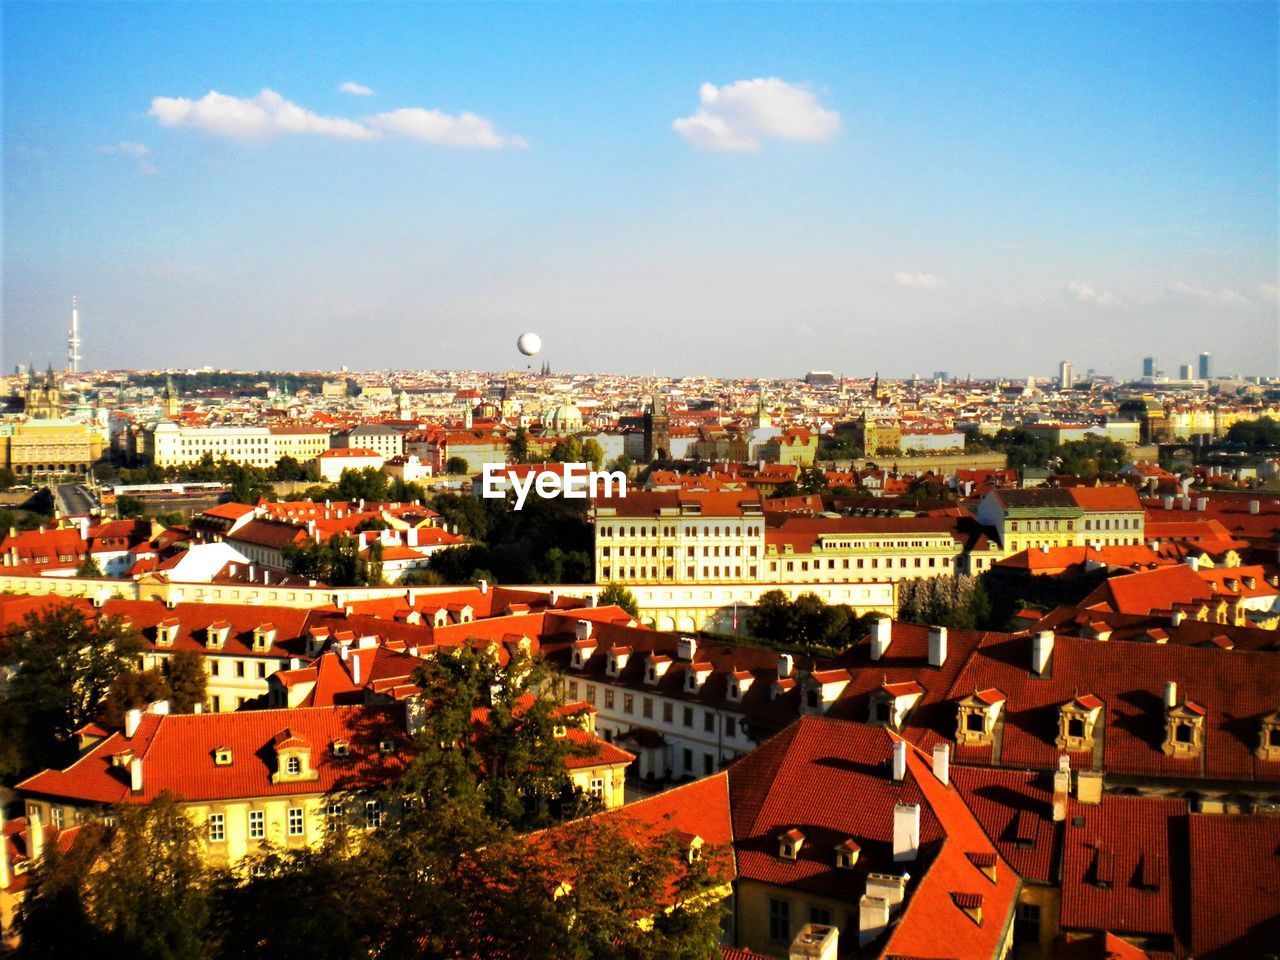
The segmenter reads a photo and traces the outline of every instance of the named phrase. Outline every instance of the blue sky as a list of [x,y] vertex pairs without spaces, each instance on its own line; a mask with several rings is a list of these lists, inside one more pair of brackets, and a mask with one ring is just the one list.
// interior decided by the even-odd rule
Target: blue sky
[[1168,371],[1210,349],[1220,371],[1277,374],[1277,4],[968,4],[273,4],[9,3],[4,6],[4,363],[62,361],[71,293],[79,299],[88,367],[217,366],[264,368],[512,367],[516,334],[537,329],[555,369],[780,376],[828,367],[849,373],[1047,374],[1060,360],[1125,375],[1153,352]]

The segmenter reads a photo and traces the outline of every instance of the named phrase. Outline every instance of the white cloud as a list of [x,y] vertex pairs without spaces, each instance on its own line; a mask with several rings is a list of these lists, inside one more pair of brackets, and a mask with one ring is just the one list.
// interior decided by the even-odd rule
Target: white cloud
[[811,89],[772,77],[738,81],[721,87],[705,82],[700,89],[700,109],[692,116],[676,119],[672,128],[697,148],[727,151],[749,151],[759,149],[765,140],[822,141],[832,138],[839,131],[841,120],[839,113],[822,108]]
[[359,122],[343,118],[325,117],[294,104],[270,89],[263,89],[255,98],[238,98],[211,91],[199,100],[162,97],[153,98],[149,114],[166,126],[189,126],[214,134],[236,138],[260,138],[282,133],[308,133],[342,139],[368,140],[379,135]]
[[373,89],[367,86],[353,82],[348,81],[341,84],[338,88],[339,91],[352,95],[359,96],[370,96],[374,93]]
[[1196,300],[1207,304],[1236,307],[1252,305],[1252,301],[1247,297],[1234,290],[1227,288],[1214,290],[1193,286],[1180,281],[1175,281],[1169,285],[1168,292],[1171,297]]
[[115,144],[107,144],[99,147],[98,152],[105,155],[126,157],[137,161],[137,172],[146,175],[154,175],[157,171],[157,167],[149,158],[151,152],[145,144],[133,141],[121,141]]
[[392,134],[443,146],[482,148],[524,147],[528,144],[522,137],[500,134],[488,119],[469,112],[453,115],[434,109],[404,108],[359,119],[322,116],[289,101],[270,89],[265,89],[253,98],[238,98],[211,91],[200,99],[154,97],[149,113],[165,126],[187,126],[217,135],[240,139],[263,138],[279,134],[311,134],[347,140],[373,140]]
[[1264,283],[1258,283],[1258,289],[1260,298],[1266,303],[1275,304],[1280,300],[1280,287],[1274,284]]
[[894,274],[894,281],[901,286],[914,288],[933,289],[946,286],[945,281],[931,273],[899,271]]
[[491,149],[507,147],[524,147],[528,144],[522,137],[501,135],[496,131],[491,121],[472,113],[467,112],[454,116],[435,109],[402,108],[366,118],[366,122],[376,131],[384,131],[429,143],[448,146]]
[[1090,303],[1105,306],[1114,306],[1120,303],[1119,299],[1110,292],[1101,291],[1088,284],[1078,281],[1069,282],[1064,292],[1072,299],[1081,303]]
[[106,155],[119,155],[140,159],[149,155],[150,151],[146,145],[139,142],[122,141],[115,144],[102,145],[98,148],[99,152]]

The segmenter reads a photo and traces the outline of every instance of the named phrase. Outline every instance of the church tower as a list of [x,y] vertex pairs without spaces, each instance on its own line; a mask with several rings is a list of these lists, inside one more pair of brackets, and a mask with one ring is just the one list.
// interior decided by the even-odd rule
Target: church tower
[[162,414],[165,419],[171,420],[177,417],[181,408],[180,398],[171,376],[167,376],[162,398]]
[[38,378],[33,368],[29,375],[24,397],[24,409],[28,417],[35,419],[58,419],[62,413],[62,405],[60,388],[51,365],[43,378]]
[[763,389],[758,392],[757,402],[757,406],[754,418],[754,427],[757,429],[764,429],[772,426],[772,422],[766,410],[765,401],[765,393]]
[[670,422],[665,398],[656,394],[652,396],[650,409],[644,416],[645,459],[649,461],[670,459]]

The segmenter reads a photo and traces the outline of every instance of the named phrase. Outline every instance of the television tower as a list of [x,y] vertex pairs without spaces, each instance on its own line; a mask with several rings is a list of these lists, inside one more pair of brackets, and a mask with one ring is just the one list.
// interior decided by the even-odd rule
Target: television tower
[[81,342],[78,330],[78,310],[75,296],[73,295],[71,326],[68,341],[68,356],[67,373],[78,374],[81,358],[80,350]]

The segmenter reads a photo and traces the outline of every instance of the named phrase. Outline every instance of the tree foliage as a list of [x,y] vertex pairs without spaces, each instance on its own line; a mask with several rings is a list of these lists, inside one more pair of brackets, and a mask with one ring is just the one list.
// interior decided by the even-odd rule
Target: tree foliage
[[335,533],[322,543],[308,542],[304,544],[286,546],[282,552],[286,567],[290,573],[337,587],[370,586],[382,585],[382,544],[374,540],[362,554],[356,538]]
[[1253,448],[1280,446],[1280,422],[1267,415],[1255,420],[1239,421],[1231,425],[1226,436],[1229,441],[1241,443]]
[[943,576],[905,580],[898,584],[899,609],[898,619],[910,622],[963,629],[988,628],[991,617],[991,603],[984,586],[977,578],[965,575]]
[[790,601],[782,590],[770,590],[761,594],[750,613],[748,621],[751,632],[758,638],[778,647],[795,647],[808,651],[844,649],[865,633],[867,628],[864,618],[857,617],[848,605],[829,605],[813,592],[807,592]]
[[604,605],[615,605],[624,610],[634,618],[639,618],[639,605],[635,596],[630,590],[611,580],[606,587],[602,590],[599,596],[599,604]]

